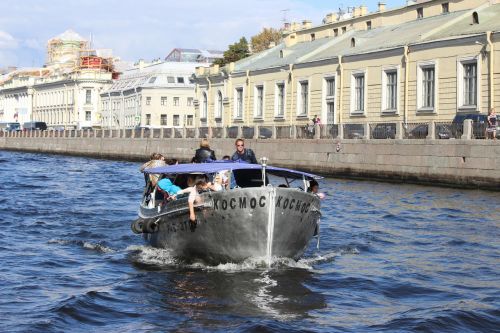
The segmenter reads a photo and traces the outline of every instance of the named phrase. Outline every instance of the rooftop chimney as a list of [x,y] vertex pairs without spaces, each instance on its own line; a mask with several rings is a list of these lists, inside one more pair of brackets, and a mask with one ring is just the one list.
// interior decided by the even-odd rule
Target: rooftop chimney
[[308,29],[312,27],[312,22],[309,20],[303,20],[302,23],[302,29]]
[[360,16],[364,16],[368,14],[368,9],[366,5],[361,5],[359,8],[360,12]]
[[378,12],[384,12],[386,9],[386,4],[383,2],[379,2],[378,5]]
[[354,7],[353,10],[354,8],[353,13],[353,17],[357,17],[360,16],[360,7]]

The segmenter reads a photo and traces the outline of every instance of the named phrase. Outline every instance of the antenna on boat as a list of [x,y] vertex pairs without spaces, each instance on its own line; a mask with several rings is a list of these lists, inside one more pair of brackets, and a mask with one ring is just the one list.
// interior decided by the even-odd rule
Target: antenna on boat
[[264,157],[260,158],[260,163],[262,167],[262,177],[263,185],[266,186],[266,170],[268,159],[267,157]]

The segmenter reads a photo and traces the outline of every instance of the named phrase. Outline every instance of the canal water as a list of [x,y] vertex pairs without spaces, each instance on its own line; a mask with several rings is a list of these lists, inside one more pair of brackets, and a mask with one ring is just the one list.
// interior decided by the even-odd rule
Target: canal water
[[305,256],[298,262],[276,258],[270,269],[259,260],[249,260],[245,263],[208,266],[201,264],[186,265],[176,261],[167,251],[150,248],[130,230],[130,223],[136,216],[143,182],[138,163],[122,162],[84,158],[0,151],[0,332],[157,332],[161,331],[202,332],[211,331],[252,332],[381,332],[429,331],[434,332],[499,332],[500,325],[500,194],[491,192],[331,179],[326,179],[320,185],[327,196],[322,202],[321,237],[319,251],[314,240]]

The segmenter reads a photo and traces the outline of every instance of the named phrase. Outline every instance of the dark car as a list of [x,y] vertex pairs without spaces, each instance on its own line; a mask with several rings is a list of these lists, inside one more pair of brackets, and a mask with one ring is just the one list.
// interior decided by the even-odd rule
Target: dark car
[[[426,139],[428,135],[429,129],[429,124],[419,124],[412,128],[407,128],[405,133],[406,133],[405,137],[409,139]],[[436,138],[441,139],[450,139],[452,131],[448,124],[436,124],[435,130]]]
[[452,122],[452,135],[458,139],[461,133],[456,133],[461,130],[463,133],[463,124],[465,120],[472,120],[472,129],[474,138],[480,138],[484,139],[488,122],[487,121],[487,115],[483,114],[475,113],[458,113],[454,118]]
[[374,139],[395,139],[396,135],[396,124],[394,123],[385,123],[381,124],[376,124],[371,133],[371,137]]
[[15,131],[20,131],[21,129],[20,123],[16,122],[7,122],[5,123],[0,123],[0,131],[10,132]]
[[344,127],[344,137],[347,139],[360,139],[364,138],[364,126],[361,124],[345,124]]
[[271,129],[266,127],[259,127],[259,138],[265,139],[266,138],[272,138],[272,134],[273,134]]
[[47,124],[44,122],[37,121],[34,121],[30,122],[25,122],[23,125],[23,130],[47,130]]

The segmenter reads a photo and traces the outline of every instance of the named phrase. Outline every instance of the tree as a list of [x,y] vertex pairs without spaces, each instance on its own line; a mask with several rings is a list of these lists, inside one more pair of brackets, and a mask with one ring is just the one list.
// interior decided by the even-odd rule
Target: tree
[[252,50],[254,53],[259,52],[266,50],[269,46],[271,42],[278,44],[282,39],[282,29],[267,28],[263,28],[263,30],[258,34],[252,37],[251,40]]
[[249,56],[248,43],[245,37],[241,37],[239,41],[233,44],[229,45],[228,50],[224,52],[222,59],[218,59],[214,61],[214,64],[218,64],[218,65],[222,66],[231,62],[234,62]]

